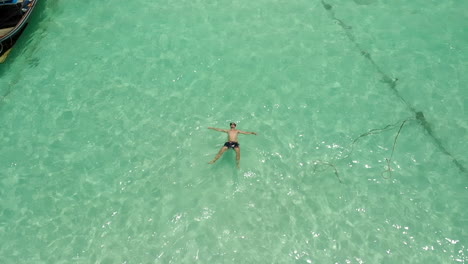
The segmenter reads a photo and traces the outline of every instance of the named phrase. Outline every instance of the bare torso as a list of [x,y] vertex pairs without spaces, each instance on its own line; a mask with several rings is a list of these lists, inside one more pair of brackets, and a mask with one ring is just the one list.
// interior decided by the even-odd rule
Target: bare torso
[[228,141],[233,142],[238,142],[238,138],[239,130],[235,129],[231,129],[227,131],[228,137]]

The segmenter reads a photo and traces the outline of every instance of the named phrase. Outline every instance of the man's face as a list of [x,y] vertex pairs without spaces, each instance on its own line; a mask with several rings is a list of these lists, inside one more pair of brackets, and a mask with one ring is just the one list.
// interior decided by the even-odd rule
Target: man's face
[[231,128],[235,128],[236,126],[236,124],[235,123],[231,123],[230,126]]

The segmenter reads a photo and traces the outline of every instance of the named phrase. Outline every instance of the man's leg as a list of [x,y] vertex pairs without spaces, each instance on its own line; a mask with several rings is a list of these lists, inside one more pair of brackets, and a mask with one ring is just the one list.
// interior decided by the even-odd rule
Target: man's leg
[[213,160],[209,162],[211,164],[215,163],[222,155],[227,149],[228,151],[228,147],[224,146],[223,146]]
[[236,157],[237,167],[240,168],[240,147],[237,147],[233,149],[236,151]]

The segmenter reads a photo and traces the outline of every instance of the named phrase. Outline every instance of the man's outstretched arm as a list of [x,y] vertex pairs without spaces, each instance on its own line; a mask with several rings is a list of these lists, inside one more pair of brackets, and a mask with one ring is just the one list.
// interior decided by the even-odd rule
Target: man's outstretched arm
[[208,127],[208,129],[217,130],[215,131],[223,132],[227,132],[227,130],[218,128],[210,127]]
[[238,133],[244,134],[248,134],[257,135],[257,133],[253,132],[248,132],[237,130],[240,132]]

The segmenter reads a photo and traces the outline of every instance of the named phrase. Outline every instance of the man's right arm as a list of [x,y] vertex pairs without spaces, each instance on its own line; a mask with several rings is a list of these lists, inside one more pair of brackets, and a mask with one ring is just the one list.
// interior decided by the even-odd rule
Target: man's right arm
[[228,132],[226,130],[218,128],[210,127],[208,127],[208,129],[217,130],[215,131],[224,132]]

